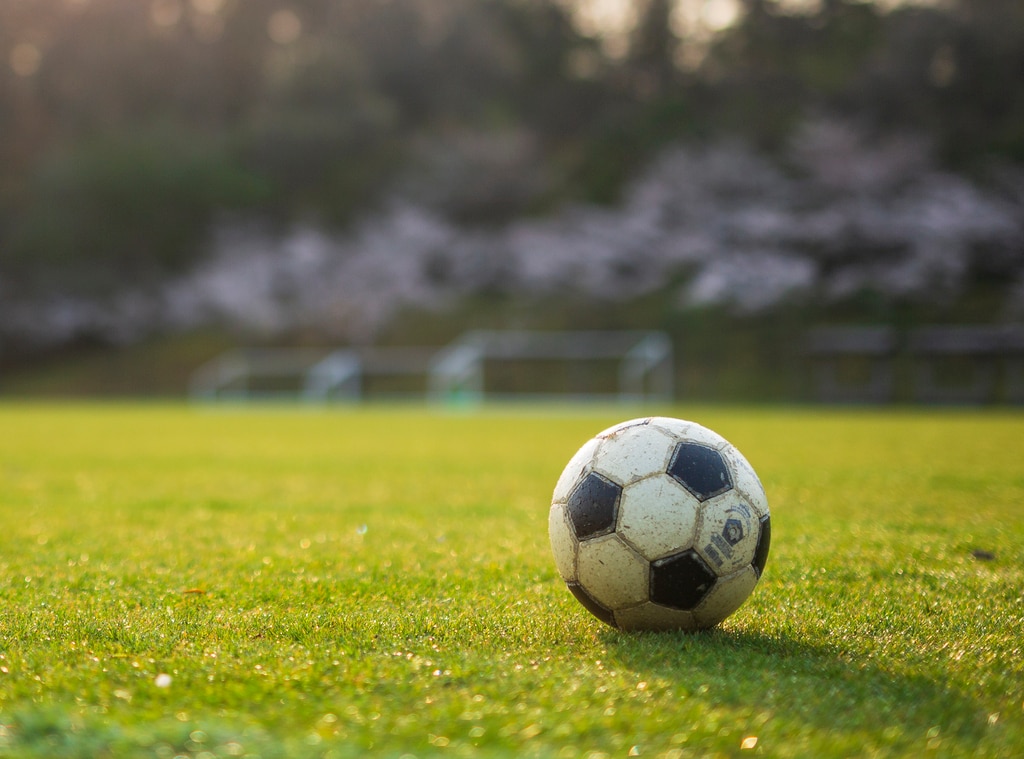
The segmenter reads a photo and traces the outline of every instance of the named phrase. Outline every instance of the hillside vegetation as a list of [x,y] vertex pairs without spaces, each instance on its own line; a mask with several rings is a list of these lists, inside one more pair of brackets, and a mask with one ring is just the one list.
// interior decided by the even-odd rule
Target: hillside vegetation
[[[676,323],[695,308],[722,307],[736,314],[765,314],[795,304],[875,322],[923,308],[943,319],[1015,320],[1024,309],[1024,10],[1012,0],[886,6],[831,0],[797,11],[769,0],[747,0],[732,24],[718,27],[686,1],[646,0],[622,35],[601,37],[568,5],[550,0],[454,0],[448,3],[306,0],[288,7],[269,2],[0,1],[0,264],[0,363],[84,342],[126,344],[156,335],[212,328],[277,339],[299,334],[325,341],[379,342],[404,312],[434,312],[476,300],[583,302],[598,314],[612,303],[656,298]],[[964,304],[986,302],[981,314]]]

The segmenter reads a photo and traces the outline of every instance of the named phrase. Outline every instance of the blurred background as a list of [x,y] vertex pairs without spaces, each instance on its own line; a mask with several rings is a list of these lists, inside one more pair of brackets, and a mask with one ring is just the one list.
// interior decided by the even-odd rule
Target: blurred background
[[469,330],[654,330],[671,340],[675,397],[706,400],[959,400],[1012,404],[1024,399],[1024,10],[1021,0],[936,0],[932,2],[800,0],[0,0],[0,395],[183,395],[201,365],[238,346],[365,350],[393,347],[441,349]]

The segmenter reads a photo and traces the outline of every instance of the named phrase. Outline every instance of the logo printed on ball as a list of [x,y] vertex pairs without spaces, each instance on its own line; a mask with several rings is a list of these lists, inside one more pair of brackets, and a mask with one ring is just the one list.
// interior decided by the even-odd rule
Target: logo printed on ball
[[722,531],[722,536],[730,546],[734,546],[740,542],[744,536],[743,525],[741,521],[735,518],[731,518],[726,521]]

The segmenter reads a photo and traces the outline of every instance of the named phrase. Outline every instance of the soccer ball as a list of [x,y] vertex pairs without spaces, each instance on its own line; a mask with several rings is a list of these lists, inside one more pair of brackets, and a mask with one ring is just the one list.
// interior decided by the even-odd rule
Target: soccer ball
[[696,423],[662,416],[625,421],[604,431],[585,443],[567,464],[554,490],[549,517],[549,535],[557,569],[576,599],[599,620],[619,629],[695,630],[713,626],[732,614],[752,592],[765,567],[770,545],[770,516],[765,492],[755,472],[741,453],[720,435]]

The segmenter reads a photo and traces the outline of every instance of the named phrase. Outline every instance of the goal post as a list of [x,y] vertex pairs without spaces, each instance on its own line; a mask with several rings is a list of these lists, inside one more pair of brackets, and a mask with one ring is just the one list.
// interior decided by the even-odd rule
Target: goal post
[[268,348],[248,348],[230,351],[215,358],[198,368],[190,379],[189,395],[195,401],[300,400],[310,402],[323,402],[335,400],[357,400],[361,394],[362,367],[358,354],[349,350],[329,351],[310,349]]
[[[624,401],[665,401],[673,398],[674,373],[672,343],[665,333],[654,331],[502,331],[477,330],[467,333],[438,353],[431,365],[428,385],[430,397],[437,401],[481,401],[488,398],[541,397],[564,399],[604,399]],[[543,364],[563,372],[569,367],[576,368],[560,390],[542,386],[543,368],[531,372],[522,368],[530,364]],[[491,388],[490,375],[501,374],[501,365],[517,367],[520,383],[513,382],[503,389]],[[602,372],[595,367],[604,364]]]
[[641,401],[665,401],[673,399],[674,364],[671,339],[663,333],[651,331],[469,331],[444,348],[404,347],[373,347],[333,349],[289,348],[248,348],[229,351],[199,367],[190,377],[189,396],[197,402],[247,402],[270,401],[318,403],[353,402],[369,398],[417,397],[440,402],[475,402],[498,399]]
[[437,349],[416,347],[367,347],[335,349],[290,348],[247,348],[228,351],[196,369],[190,378],[189,395],[196,402],[237,402],[272,401],[318,403],[360,401],[368,396],[407,397],[422,397],[430,363]]

